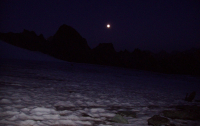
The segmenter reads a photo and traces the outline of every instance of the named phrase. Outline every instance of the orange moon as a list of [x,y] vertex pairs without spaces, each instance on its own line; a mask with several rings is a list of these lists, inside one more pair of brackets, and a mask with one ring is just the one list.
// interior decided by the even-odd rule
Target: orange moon
[[107,24],[107,28],[110,28],[110,24]]

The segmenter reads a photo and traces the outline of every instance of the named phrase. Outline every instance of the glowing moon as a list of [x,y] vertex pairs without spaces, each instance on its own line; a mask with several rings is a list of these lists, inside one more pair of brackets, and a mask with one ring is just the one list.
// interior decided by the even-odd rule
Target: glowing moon
[[110,24],[107,24],[107,28],[110,28]]

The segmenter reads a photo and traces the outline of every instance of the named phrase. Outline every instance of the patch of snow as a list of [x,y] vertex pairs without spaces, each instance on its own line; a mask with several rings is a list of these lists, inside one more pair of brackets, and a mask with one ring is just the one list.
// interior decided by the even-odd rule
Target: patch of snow
[[75,106],[72,102],[68,101],[64,102],[66,101],[59,101],[58,103],[54,104],[54,106],[58,106],[69,107],[75,107]]
[[110,118],[115,116],[117,114],[109,113],[101,113],[98,115],[105,117],[109,117]]
[[10,100],[6,99],[1,99],[0,102],[2,104],[11,104],[12,102]]
[[[50,63],[48,64],[44,64],[32,62],[25,63],[21,62],[13,63],[5,62],[0,70],[0,82],[5,83],[5,86],[2,86],[0,92],[0,125],[17,126],[32,126],[54,126],[58,125],[79,126],[85,125],[90,126],[94,125],[97,126],[128,126],[132,125],[143,126],[148,126],[147,120],[154,115],[159,113],[170,106],[179,105],[186,105],[199,104],[194,102],[189,103],[184,101],[185,94],[195,90],[196,92],[200,92],[200,79],[198,78],[179,75],[175,77],[163,74],[158,74],[142,71],[137,71],[119,68],[97,66],[88,64],[74,64],[73,68],[69,63],[55,65]],[[111,122],[111,118],[115,116],[118,111],[132,111],[136,112],[138,118],[127,117],[129,124],[122,124]],[[173,123],[177,124],[181,124],[180,121],[173,120]],[[152,109],[148,106],[159,106]],[[193,122],[185,121],[192,125]],[[197,93],[197,98],[200,97],[199,93]],[[200,123],[196,121],[195,123],[199,125]]]
[[101,112],[99,113],[105,112],[105,109],[99,108],[93,108],[89,111],[92,113],[94,113]]
[[36,107],[38,108],[35,108],[30,111],[32,113],[30,114],[40,115],[49,114],[55,111],[55,110],[41,107]]
[[92,126],[92,123],[88,121],[74,121],[78,124],[79,124],[87,126]]
[[19,124],[22,126],[31,126],[35,125],[35,121],[31,120],[24,120],[26,121],[21,121]]
[[60,120],[58,121],[60,125],[73,126],[77,126],[75,122],[71,120]]

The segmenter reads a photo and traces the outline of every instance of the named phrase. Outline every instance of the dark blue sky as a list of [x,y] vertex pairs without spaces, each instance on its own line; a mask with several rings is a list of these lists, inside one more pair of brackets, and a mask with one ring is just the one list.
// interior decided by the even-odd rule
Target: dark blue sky
[[[0,0],[0,32],[21,32],[25,29],[35,31],[37,35],[42,33],[46,39],[54,34],[63,23],[71,26],[77,30],[87,41],[89,46],[92,48],[96,47],[100,43],[106,42],[104,43],[112,42],[116,50],[117,51],[127,49],[132,52],[136,47],[145,50],[156,51],[165,50],[167,51],[178,50],[182,51],[194,47],[200,47],[200,4],[199,0]],[[107,30],[106,26],[107,22],[111,24],[111,28]]]

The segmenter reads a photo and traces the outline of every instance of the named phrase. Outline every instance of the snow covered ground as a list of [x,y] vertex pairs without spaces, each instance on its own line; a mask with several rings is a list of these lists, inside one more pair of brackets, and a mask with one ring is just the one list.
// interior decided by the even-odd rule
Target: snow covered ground
[[[170,106],[176,105],[199,104],[194,102],[190,103],[184,101],[185,94],[194,91],[198,92],[195,99],[200,99],[200,78],[187,75],[169,75],[165,74],[119,68],[87,64],[83,64],[64,62],[54,62],[6,60],[0,62],[0,125],[3,126],[82,126],[107,126],[111,125],[120,126],[147,126],[148,124],[147,120],[154,115],[159,114],[165,109],[170,109]],[[127,117],[129,124],[125,124],[115,123],[109,120],[120,110],[132,111],[136,112],[137,118]],[[194,122],[200,125],[200,122],[191,121],[169,120],[178,126],[190,125]]]

